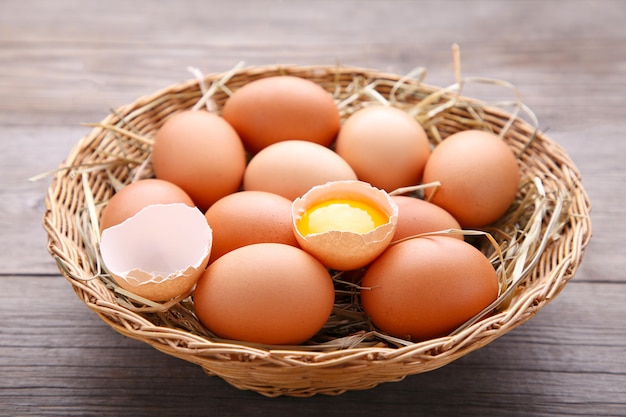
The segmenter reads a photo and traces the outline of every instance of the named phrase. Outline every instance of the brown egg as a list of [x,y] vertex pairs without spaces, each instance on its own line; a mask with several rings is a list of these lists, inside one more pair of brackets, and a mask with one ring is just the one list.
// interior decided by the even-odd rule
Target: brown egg
[[247,149],[253,153],[257,152],[273,143],[286,140],[305,140],[328,146],[335,138],[340,127],[340,119],[339,112],[331,95],[319,85],[309,80],[293,76],[274,76],[256,80],[245,85],[234,92],[224,105],[222,115],[235,129],[239,134]]
[[[452,215],[440,207],[419,198],[404,196],[392,196],[393,201],[398,205],[398,219],[395,233],[393,241],[424,233],[442,231],[450,229],[461,229],[460,225]],[[450,236],[463,240],[464,238],[462,234],[447,234]]]
[[439,181],[442,186],[435,188],[426,188],[425,193],[426,199],[450,212],[464,228],[478,228],[494,222],[504,214],[513,202],[517,192],[520,180],[520,174],[516,158],[509,146],[497,136],[485,131],[467,130],[453,134],[442,141],[433,151],[426,165],[423,178],[426,183]]
[[103,210],[99,229],[104,230],[120,223],[134,215],[149,205],[156,204],[183,203],[189,206],[193,207],[194,203],[188,194],[183,190],[171,182],[158,179],[143,179],[132,183],[126,186],[113,195],[109,200]]
[[221,117],[210,112],[189,110],[178,113],[170,117],[157,132],[152,153],[152,165],[157,178],[167,180],[179,186],[186,191],[201,210],[206,210],[209,206],[222,197],[239,190],[246,164],[246,156],[244,147],[235,130]]
[[379,105],[374,105],[362,109],[350,116],[344,123],[338,135],[336,145],[336,152],[349,163],[356,173],[359,179],[368,182],[374,186],[390,192],[398,188],[415,185],[420,182],[425,164],[430,154],[430,146],[426,133],[420,124],[406,112],[397,108]]
[[274,243],[259,243],[238,248],[222,256],[209,266],[199,280],[194,295],[195,312],[203,325],[220,338],[267,344],[300,344],[314,336],[328,320],[334,304],[334,287],[330,274],[320,262],[302,250],[289,245]]
[[276,194],[260,191],[241,191],[224,197],[216,202],[206,211],[205,216],[213,231],[213,245],[210,261],[211,262],[230,251],[249,244],[267,242],[282,243],[298,247],[298,243],[292,230],[291,219],[291,201]]
[[298,140],[289,140],[276,143],[265,148],[251,159],[244,174],[243,185],[244,190],[255,190],[275,193],[292,200],[302,195],[314,186],[337,180],[356,180],[356,175],[347,162],[329,148],[315,143]]
[[445,336],[493,302],[498,297],[499,283],[497,273],[489,261],[480,251],[464,241],[446,236],[435,236],[411,239],[391,246],[367,269],[362,281],[361,297],[363,308],[377,328],[393,336],[418,341]]

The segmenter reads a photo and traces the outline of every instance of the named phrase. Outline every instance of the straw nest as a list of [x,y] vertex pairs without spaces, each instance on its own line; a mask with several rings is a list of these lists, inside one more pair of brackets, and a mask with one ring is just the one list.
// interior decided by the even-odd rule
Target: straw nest
[[[268,396],[310,396],[316,394],[338,395],[346,391],[372,388],[382,382],[398,381],[410,375],[436,369],[483,346],[525,322],[560,292],[578,268],[591,235],[590,206],[579,172],[563,149],[538,130],[534,114],[520,101],[518,92],[509,83],[482,79],[462,79],[458,71],[456,83],[443,89],[423,84],[424,70],[405,76],[346,66],[287,66],[237,67],[226,73],[205,76],[194,70],[195,77],[114,110],[79,141],[56,171],[47,195],[47,209],[42,223],[49,236],[48,250],[80,299],[117,332],[146,343],[163,352],[201,366],[209,375],[218,375],[232,385]],[[406,110],[421,122],[434,145],[454,132],[472,128],[487,129],[501,136],[517,155],[523,178],[517,198],[508,213],[497,223],[484,230],[463,232],[490,258],[501,278],[501,292],[497,302],[487,308],[494,313],[481,320],[472,319],[446,337],[415,343],[388,337],[372,328],[356,304],[358,288],[336,276],[337,300],[334,312],[318,338],[299,346],[264,346],[217,339],[201,326],[194,314],[191,298],[186,295],[163,305],[144,300],[117,287],[103,268],[98,249],[100,211],[116,190],[135,180],[151,176],[150,155],[154,135],[167,117],[182,110],[205,107],[218,113],[231,92],[254,79],[283,74],[293,75],[314,81],[332,94],[344,118],[369,101],[380,101]],[[487,82],[511,89],[513,98],[510,102],[488,104],[462,96],[463,86],[470,82]]]

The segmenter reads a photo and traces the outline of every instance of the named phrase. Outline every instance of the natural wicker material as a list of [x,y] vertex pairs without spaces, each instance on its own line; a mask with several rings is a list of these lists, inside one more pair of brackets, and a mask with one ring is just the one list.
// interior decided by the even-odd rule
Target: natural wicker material
[[[49,237],[49,251],[81,300],[115,330],[127,336],[147,343],[161,351],[199,365],[209,374],[219,376],[238,388],[253,390],[267,396],[308,396],[320,393],[334,395],[350,390],[371,388],[382,382],[402,380],[406,376],[436,369],[491,342],[532,317],[536,312],[557,295],[576,271],[591,235],[590,206],[577,169],[562,148],[526,122],[496,108],[480,108],[481,119],[496,133],[506,128],[505,140],[519,156],[522,173],[527,177],[539,177],[548,194],[567,193],[571,198],[557,238],[551,238],[527,279],[505,309],[451,336],[399,347],[384,343],[340,349],[275,349],[252,347],[237,343],[218,341],[209,336],[191,313],[191,302],[185,301],[163,312],[144,311],[124,301],[103,279],[91,279],[99,273],[93,249],[86,245],[82,223],[97,218],[102,206],[119,184],[127,182],[138,166],[144,166],[143,175],[150,175],[149,156],[153,135],[169,114],[196,106],[208,86],[219,79],[226,85],[215,88],[208,103],[219,111],[230,91],[257,78],[283,74],[294,75],[313,80],[340,98],[350,96],[355,85],[376,85],[376,91],[385,98],[395,97],[399,106],[417,102],[438,89],[396,75],[349,67],[322,67],[273,66],[240,69],[229,74],[217,74],[204,77],[205,85],[193,80],[172,86],[114,111],[75,146],[56,174],[47,196],[47,208],[43,223]],[[472,128],[473,110],[466,104],[474,101],[460,97],[454,106],[437,114],[427,130],[433,141],[459,130]],[[401,96],[394,88],[401,79],[410,92]],[[89,212],[90,201],[97,210]]]

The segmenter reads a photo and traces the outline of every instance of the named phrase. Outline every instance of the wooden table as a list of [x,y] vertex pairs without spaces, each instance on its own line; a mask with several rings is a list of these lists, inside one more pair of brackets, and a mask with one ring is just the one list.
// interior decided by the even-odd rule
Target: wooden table
[[[626,140],[626,3],[619,0],[447,1],[338,1],[151,1],[3,0],[0,4],[0,222],[0,416],[52,415],[67,416],[259,415],[338,416],[412,415],[451,416],[626,415],[626,258],[623,250],[626,233]],[[90,130],[80,123],[100,121],[113,108],[192,76],[187,67],[195,67],[206,73],[226,71],[242,60],[247,64],[351,64],[404,74],[416,67],[427,67],[429,84],[448,85],[454,81],[451,45],[460,44],[463,75],[508,80],[517,86],[549,136],[566,149],[581,171],[592,203],[593,238],[577,274],[560,295],[533,319],[489,345],[438,370],[365,391],[308,398],[267,398],[255,393],[237,390],[218,378],[206,376],[199,367],[161,353],[144,344],[118,335],[87,309],[75,295],[46,251],[46,237],[40,224],[49,177],[33,182],[27,179],[55,168],[78,140]],[[477,89],[469,95],[493,93]]]

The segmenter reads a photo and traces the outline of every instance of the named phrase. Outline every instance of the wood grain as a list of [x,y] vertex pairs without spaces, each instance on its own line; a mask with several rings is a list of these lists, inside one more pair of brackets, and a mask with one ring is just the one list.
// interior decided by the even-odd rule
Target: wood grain
[[[0,2],[0,297],[0,416],[166,415],[323,415],[536,416],[626,416],[626,336],[623,330],[626,313],[626,256],[622,248],[625,234],[626,132],[626,8],[621,0],[525,1],[466,0],[260,1],[201,2],[190,0],[145,1],[7,0]],[[216,377],[207,377],[199,367],[162,354],[146,345],[115,333],[79,301],[46,252],[46,237],[41,225],[49,177],[34,182],[27,179],[55,168],[89,129],[80,123],[100,121],[111,109],[193,76],[186,68],[193,65],[206,73],[226,71],[242,60],[250,65],[346,63],[404,74],[423,65],[428,71],[426,81],[437,86],[454,83],[451,48],[454,42],[461,46],[461,69],[465,76],[504,79],[515,84],[549,136],[563,146],[581,171],[591,202],[594,235],[577,274],[558,297],[529,322],[487,346],[440,369],[366,391],[328,397],[267,399],[253,392],[239,391]],[[511,97],[511,92],[471,82],[466,95],[491,100]]]
[[[212,411],[211,415],[266,415],[270,412],[291,412],[298,410],[299,415],[314,416],[326,407],[331,407],[333,415],[358,412],[399,414],[449,415],[454,405],[464,405],[464,416],[498,415],[507,408],[515,415],[621,415],[626,388],[623,383],[624,373],[623,334],[612,332],[622,325],[626,309],[626,296],[618,284],[571,283],[561,294],[532,320],[493,343],[439,370],[406,378],[403,382],[383,384],[371,391],[352,392],[336,397],[314,397],[310,399],[267,399],[254,393],[235,390],[218,378],[206,376],[199,367],[162,354],[142,343],[125,338],[111,330],[74,297],[64,279],[57,277],[39,277],[26,280],[22,277],[3,277],[3,288],[8,288],[0,298],[0,312],[12,339],[3,342],[0,404],[10,405],[15,415],[134,415],[159,411],[167,416],[184,409],[186,415],[205,415],[207,409]],[[601,325],[596,316],[604,317]],[[50,313],[42,316],[41,309]]]

